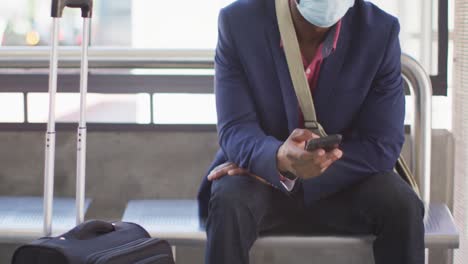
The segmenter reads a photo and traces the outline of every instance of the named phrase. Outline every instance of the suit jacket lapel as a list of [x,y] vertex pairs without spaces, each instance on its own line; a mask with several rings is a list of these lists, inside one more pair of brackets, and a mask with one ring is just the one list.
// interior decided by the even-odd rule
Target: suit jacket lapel
[[290,75],[284,52],[280,45],[280,38],[278,26],[275,24],[271,27],[267,28],[267,34],[270,44],[270,48],[272,56],[274,60],[278,78],[279,84],[288,121],[288,126],[289,132],[291,132],[298,127],[299,119],[299,109],[298,103]]
[[337,92],[337,85],[344,62],[345,58],[349,51],[349,45],[351,25],[351,18],[352,14],[349,14],[343,18],[340,34],[335,52],[334,52],[323,61],[320,71],[320,74],[317,85],[313,93],[314,100],[318,121],[322,123],[329,123],[327,119],[328,115],[327,116],[328,109],[334,107],[331,103],[332,94]]

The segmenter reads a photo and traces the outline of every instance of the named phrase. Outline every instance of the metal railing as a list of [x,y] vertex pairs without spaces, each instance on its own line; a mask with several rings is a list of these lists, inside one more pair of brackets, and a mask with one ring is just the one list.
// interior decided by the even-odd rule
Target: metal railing
[[[173,68],[212,69],[214,65],[213,59],[214,55],[214,50],[172,50],[150,49],[123,48],[103,47],[91,47],[89,49],[89,68],[94,69],[116,69],[114,68],[122,69],[141,68],[150,69]],[[42,69],[48,68],[49,64],[50,47],[2,47],[0,50],[0,69],[23,68],[37,68]],[[58,52],[60,59],[59,64],[60,68],[80,68],[80,49],[77,47],[60,47]]]
[[[134,68],[147,69],[213,69],[214,63],[214,50],[191,50],[183,49],[179,50],[159,49],[121,48],[103,46],[99,47],[91,46],[89,49],[89,69],[130,69]],[[46,69],[49,65],[49,61],[50,47],[6,47],[0,47],[0,69]],[[60,57],[59,68],[74,68],[78,69],[80,66],[80,52],[79,47],[60,47],[58,52]],[[444,44],[444,48],[440,49],[439,60],[439,75],[430,77],[431,82],[436,86],[435,95],[446,95],[446,66],[444,63],[446,57]],[[443,34],[448,36],[448,32]]]
[[422,199],[426,205],[429,205],[430,199],[431,155],[432,123],[432,98],[433,92],[430,78],[419,63],[414,59],[407,55],[402,55],[401,61],[402,63],[402,74],[404,79],[408,85],[411,94],[414,101],[413,119],[411,125],[411,150],[412,170],[418,181]]

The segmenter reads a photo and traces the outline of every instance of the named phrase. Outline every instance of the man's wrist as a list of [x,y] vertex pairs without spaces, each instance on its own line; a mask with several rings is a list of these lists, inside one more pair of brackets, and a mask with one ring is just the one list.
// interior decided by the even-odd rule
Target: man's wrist
[[286,162],[285,158],[286,158],[284,154],[284,145],[281,145],[277,153],[277,169],[282,173],[284,171],[288,171],[288,169],[286,167]]
[[281,175],[281,176],[285,178],[293,181],[297,179],[297,176],[290,172],[288,168],[287,167],[287,158],[285,154],[284,153],[284,145],[281,145],[278,151],[277,156],[277,168]]
[[288,171],[280,171],[281,176],[283,176],[283,177],[292,181],[296,180],[298,177],[294,174]]

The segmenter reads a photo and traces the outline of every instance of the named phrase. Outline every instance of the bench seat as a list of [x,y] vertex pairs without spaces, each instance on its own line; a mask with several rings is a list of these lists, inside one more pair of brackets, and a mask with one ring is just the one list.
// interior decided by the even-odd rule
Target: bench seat
[[[198,205],[196,200],[132,200],[128,204],[123,217],[123,221],[135,222],[143,226],[154,237],[166,239],[174,245],[197,245],[206,241],[206,233],[200,222],[198,215]],[[425,223],[426,232],[425,237],[426,248],[436,248],[451,249],[458,248],[459,244],[459,236],[450,212],[446,206],[442,204],[430,204]],[[308,248],[315,247],[347,247],[345,248],[366,246],[375,239],[371,236],[357,236],[349,237],[337,235],[331,235],[329,236],[269,236],[263,237],[257,240],[256,245],[262,247],[286,245],[293,247],[304,247]]]
[[[0,196],[0,243],[28,243],[43,236],[43,197],[18,197]],[[55,198],[53,204],[53,210],[52,235],[57,236],[66,232],[75,226],[76,222],[75,209],[75,198]],[[85,211],[89,207],[91,200],[87,199],[85,203]]]

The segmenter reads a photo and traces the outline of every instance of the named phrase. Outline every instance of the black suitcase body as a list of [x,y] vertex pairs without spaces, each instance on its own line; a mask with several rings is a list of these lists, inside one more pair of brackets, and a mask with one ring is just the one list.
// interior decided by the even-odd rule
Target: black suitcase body
[[13,257],[12,264],[129,264],[133,263],[140,264],[174,264],[171,247],[167,241],[162,240],[150,237],[146,230],[137,224],[124,222],[109,223],[104,221],[92,220],[84,223],[78,226],[66,233],[58,237],[45,237],[37,240],[29,244],[22,246],[16,250]]

